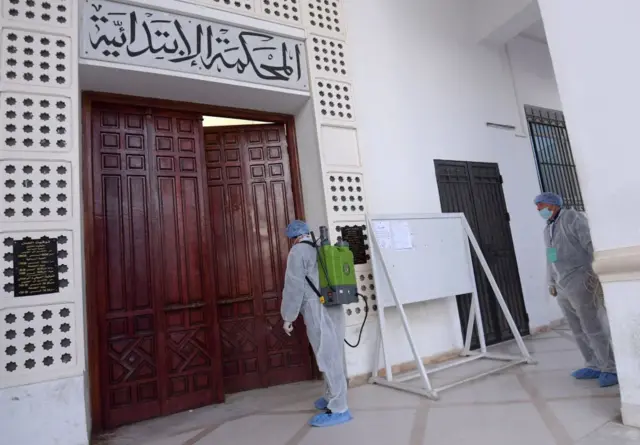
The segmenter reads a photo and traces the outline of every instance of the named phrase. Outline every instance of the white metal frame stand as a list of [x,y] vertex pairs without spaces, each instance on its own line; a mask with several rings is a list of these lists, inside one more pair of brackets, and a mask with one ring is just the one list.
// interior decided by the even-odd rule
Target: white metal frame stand
[[[464,214],[447,214],[448,217],[460,217],[466,235],[487,277],[522,355],[495,354],[488,352],[484,336],[484,332],[472,262],[469,260],[469,271],[473,283],[472,302],[468,321],[464,348],[461,354],[461,358],[431,369],[427,371],[420,356],[414,340],[404,308],[397,296],[376,238],[375,231],[370,230],[374,252],[379,258],[396,306],[398,311],[418,369],[414,372],[406,373],[394,378],[385,343],[385,318],[383,305],[378,306],[379,330],[375,351],[373,375],[368,382],[424,396],[434,400],[439,400],[439,392],[524,363],[535,364],[519,332],[495,279],[490,270],[485,258]],[[506,362],[503,366],[435,388],[431,384],[429,375],[441,371],[462,365],[480,359],[488,359]],[[480,343],[480,352],[471,351],[471,343],[474,323]],[[381,348],[385,366],[385,376],[379,376],[379,363]],[[422,380],[423,388],[405,383],[418,377]],[[389,216],[387,220],[394,220],[405,219],[401,216]],[[437,215],[424,215],[423,219],[433,218]],[[368,227],[373,227],[368,217]]]

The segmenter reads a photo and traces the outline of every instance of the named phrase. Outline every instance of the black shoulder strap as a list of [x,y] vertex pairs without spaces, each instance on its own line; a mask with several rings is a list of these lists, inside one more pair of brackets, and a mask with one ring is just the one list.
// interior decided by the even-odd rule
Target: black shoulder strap
[[[322,296],[319,290],[318,289],[310,279],[308,276],[304,276],[307,282],[317,296],[320,297]],[[299,244],[306,244],[310,246],[315,250],[316,246],[312,241],[304,240],[299,242]]]
[[305,276],[305,278],[307,282],[312,289],[315,294],[319,297],[321,297],[322,296],[320,292],[308,276]]

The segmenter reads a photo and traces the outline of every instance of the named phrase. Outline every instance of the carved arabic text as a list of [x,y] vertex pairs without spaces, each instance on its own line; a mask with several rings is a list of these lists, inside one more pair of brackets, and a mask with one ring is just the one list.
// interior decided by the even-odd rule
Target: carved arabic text
[[136,11],[126,12],[102,12],[103,6],[101,2],[95,1],[90,4],[92,10],[87,19],[91,21],[91,31],[88,37],[91,48],[106,57],[118,60],[127,56],[132,59],[150,56],[157,60],[164,60],[173,64],[189,63],[194,70],[212,70],[220,74],[230,69],[240,75],[249,69],[260,79],[267,81],[299,82],[304,74],[301,57],[301,43],[252,31],[244,31],[214,24],[208,24],[200,20],[184,17],[168,18],[167,14],[161,13]]

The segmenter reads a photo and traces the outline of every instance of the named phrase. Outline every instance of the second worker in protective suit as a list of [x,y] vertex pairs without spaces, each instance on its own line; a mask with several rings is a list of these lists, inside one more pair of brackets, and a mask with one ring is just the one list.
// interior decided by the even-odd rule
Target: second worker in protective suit
[[288,258],[282,299],[281,314],[284,321],[283,329],[289,336],[293,329],[293,323],[301,313],[305,323],[308,337],[316,358],[319,369],[323,373],[325,382],[325,395],[315,402],[315,408],[324,412],[313,417],[310,421],[310,425],[318,427],[332,426],[345,423],[353,419],[347,405],[347,387],[343,351],[343,344],[345,324],[343,308],[339,306],[328,308],[322,304],[313,289],[307,281],[307,276],[317,290],[319,283],[317,252],[314,246],[309,244],[311,237],[308,225],[302,221],[295,220],[286,228],[286,235],[296,242],[291,249]]
[[572,376],[578,379],[597,379],[602,387],[612,386],[618,383],[615,361],[606,322],[600,282],[592,268],[593,248],[587,219],[584,215],[572,209],[562,209],[563,201],[561,197],[552,193],[544,193],[535,198],[535,203],[540,214],[547,222],[544,235],[547,258],[547,264],[549,291],[557,300],[585,360],[585,367],[574,372]]

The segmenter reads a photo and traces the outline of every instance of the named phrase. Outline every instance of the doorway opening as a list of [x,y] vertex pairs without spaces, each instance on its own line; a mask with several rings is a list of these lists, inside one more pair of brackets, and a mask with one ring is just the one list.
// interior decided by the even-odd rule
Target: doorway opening
[[[440,197],[442,213],[464,213],[504,297],[521,335],[529,335],[529,321],[525,306],[510,226],[510,219],[503,191],[502,180],[498,164],[488,163],[435,160],[436,174]],[[483,321],[486,345],[490,345],[510,340],[513,336],[484,273],[474,254],[473,267]],[[471,302],[471,294],[457,296],[457,301],[463,334],[465,338]],[[474,330],[471,346],[475,349],[481,345]]]
[[224,109],[192,104],[92,93],[86,93],[83,99],[85,216],[89,361],[94,432],[224,401],[225,394],[312,379],[315,373],[305,329],[301,326],[288,338],[281,329],[280,302],[289,243],[283,231],[290,219],[304,218],[293,116]]

